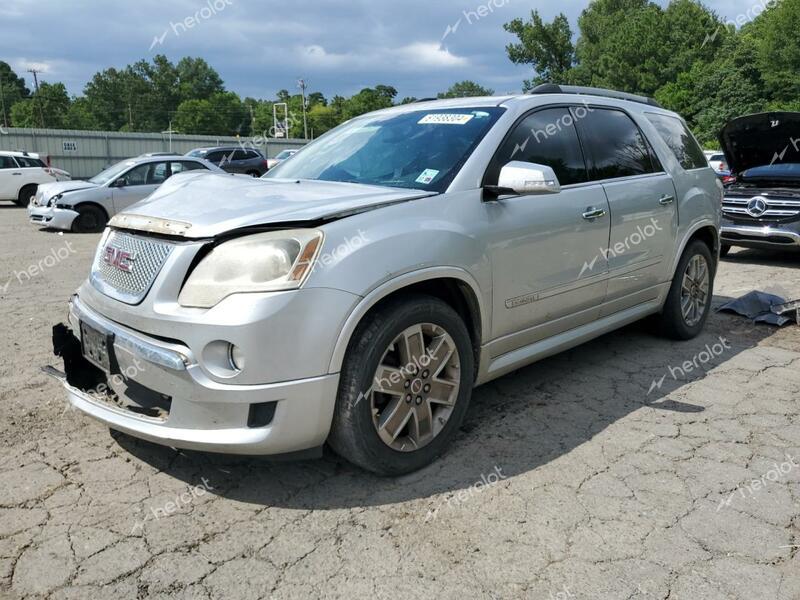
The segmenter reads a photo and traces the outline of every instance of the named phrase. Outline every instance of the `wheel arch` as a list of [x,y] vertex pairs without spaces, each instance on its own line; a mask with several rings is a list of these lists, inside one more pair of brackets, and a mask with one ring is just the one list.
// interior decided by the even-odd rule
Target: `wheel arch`
[[674,257],[671,271],[673,278],[680,260],[689,244],[696,240],[700,240],[708,246],[714,259],[718,262],[720,247],[720,238],[718,226],[710,221],[702,221],[693,225],[685,235],[677,253]]
[[93,206],[102,210],[106,217],[107,222],[110,218],[108,210],[101,204],[95,201],[89,200],[84,200],[86,201],[81,201],[75,204],[71,209],[77,212],[81,207],[88,206]]
[[402,275],[380,285],[365,296],[357,305],[345,322],[335,345],[329,369],[330,374],[341,370],[348,347],[358,326],[366,316],[389,300],[405,294],[422,293],[439,298],[452,307],[464,320],[471,337],[476,368],[479,362],[481,343],[484,331],[488,330],[490,314],[482,299],[477,281],[467,272],[457,267],[443,267],[423,269]]

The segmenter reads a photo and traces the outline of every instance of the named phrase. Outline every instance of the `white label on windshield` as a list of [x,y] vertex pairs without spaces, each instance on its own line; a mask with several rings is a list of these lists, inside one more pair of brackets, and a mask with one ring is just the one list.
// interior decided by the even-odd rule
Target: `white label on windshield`
[[464,125],[474,118],[474,115],[469,114],[438,113],[440,114],[428,114],[418,121],[418,124],[433,124],[456,125]]
[[416,182],[426,185],[430,184],[440,171],[431,169],[425,169],[422,173],[416,180]]

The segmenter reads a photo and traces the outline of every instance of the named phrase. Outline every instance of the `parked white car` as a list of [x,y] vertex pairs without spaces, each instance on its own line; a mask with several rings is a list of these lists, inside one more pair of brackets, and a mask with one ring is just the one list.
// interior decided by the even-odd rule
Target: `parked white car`
[[296,149],[287,149],[282,151],[275,157],[267,160],[267,165],[269,169],[277,166],[277,165],[291,157],[299,151]]
[[148,196],[170,177],[178,173],[199,170],[224,173],[221,169],[203,159],[177,155],[167,156],[150,154],[122,161],[108,168],[87,181],[71,181],[40,186],[28,207],[30,223],[37,226],[80,232],[101,232],[109,219],[116,214]]
[[725,155],[722,151],[703,151],[710,165],[715,172],[719,173],[728,170],[727,161]]
[[0,200],[10,200],[23,207],[27,205],[30,199],[36,192],[39,185],[71,180],[70,174],[62,170],[48,167],[38,154],[23,152],[0,151]]

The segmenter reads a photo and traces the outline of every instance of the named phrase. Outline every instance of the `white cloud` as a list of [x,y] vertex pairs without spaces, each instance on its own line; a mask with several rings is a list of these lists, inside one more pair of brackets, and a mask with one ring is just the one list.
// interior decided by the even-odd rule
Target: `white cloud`
[[469,66],[468,58],[455,55],[435,42],[417,42],[396,48],[376,48],[369,51],[339,53],[329,52],[321,45],[311,45],[299,47],[296,53],[298,59],[303,65],[316,68],[347,68],[351,70],[386,69],[389,64],[394,70],[413,71],[423,68],[431,69],[443,69]]

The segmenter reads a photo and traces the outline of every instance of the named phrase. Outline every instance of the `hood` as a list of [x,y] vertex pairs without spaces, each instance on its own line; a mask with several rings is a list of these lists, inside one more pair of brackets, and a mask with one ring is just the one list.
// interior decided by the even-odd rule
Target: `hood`
[[193,172],[191,176],[170,178],[153,194],[113,219],[112,224],[123,227],[139,228],[134,224],[150,222],[169,223],[174,230],[189,238],[204,238],[250,226],[318,221],[336,218],[391,204],[434,195],[434,192],[325,181],[262,179]]
[[776,164],[800,163],[800,112],[774,112],[757,114],[741,117],[727,123],[720,133],[719,139],[732,172],[738,175],[749,169]]
[[87,181],[72,180],[38,185],[36,197],[37,201],[41,200],[46,201],[56,195],[79,190],[97,188],[98,186]]

